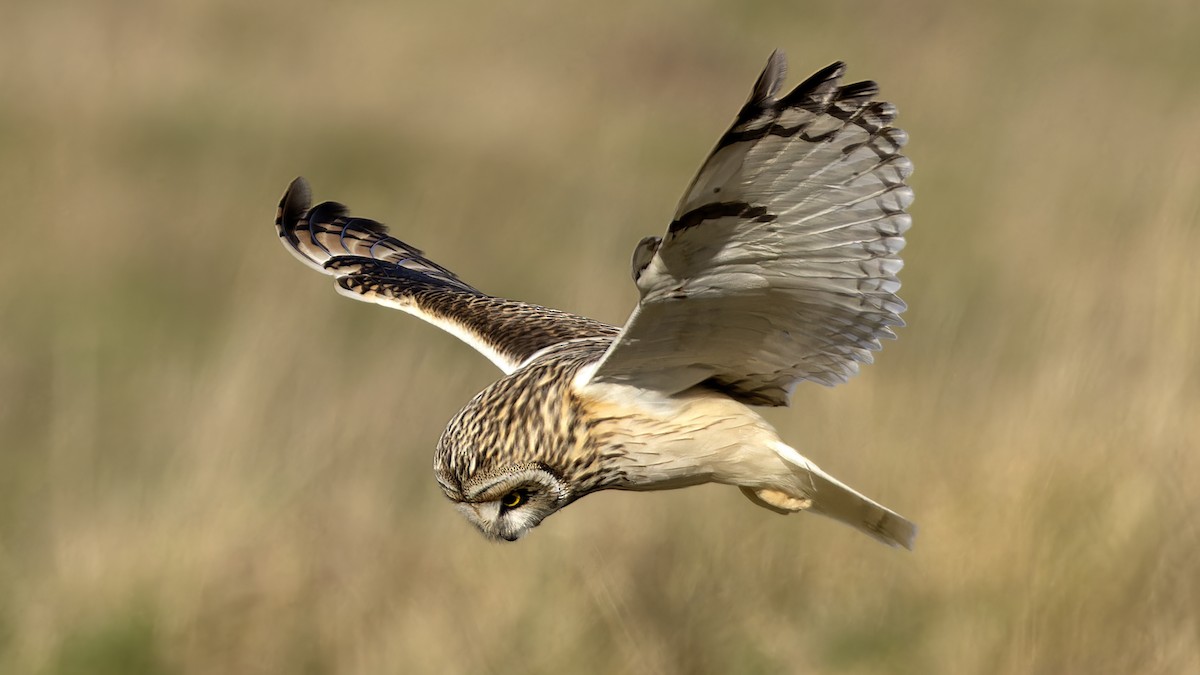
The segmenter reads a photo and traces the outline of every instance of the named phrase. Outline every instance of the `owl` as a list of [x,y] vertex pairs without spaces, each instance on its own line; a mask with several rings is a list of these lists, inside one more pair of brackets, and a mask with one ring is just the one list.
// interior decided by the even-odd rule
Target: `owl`
[[895,106],[875,99],[879,87],[870,81],[841,85],[845,64],[833,63],[781,96],[786,64],[782,53],[774,52],[738,114],[686,189],[663,236],[645,238],[633,249],[632,277],[641,298],[622,328],[554,309],[485,294],[396,237],[377,221],[350,216],[347,207],[331,201],[311,206],[311,189],[303,177],[292,181],[280,204],[275,225],[286,248],[305,264],[334,277],[340,294],[408,312],[462,339],[504,372],[451,419],[436,447],[433,472],[443,493],[485,536],[513,542],[574,501],[599,490],[665,490],[713,482],[735,486],[754,504],[782,514],[807,511],[835,519],[887,544],[911,549],[917,526],[828,474],[786,442],[752,407],[787,405],[795,385],[805,380],[831,386],[846,381],[901,324],[905,304],[896,295],[909,216],[911,162],[900,153],[908,136],[893,125]]

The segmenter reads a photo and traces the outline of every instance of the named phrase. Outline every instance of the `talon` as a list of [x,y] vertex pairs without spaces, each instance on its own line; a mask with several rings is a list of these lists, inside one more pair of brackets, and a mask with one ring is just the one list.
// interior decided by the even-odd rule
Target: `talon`
[[754,492],[758,498],[764,502],[784,511],[798,511],[805,510],[811,507],[813,502],[811,498],[807,498],[795,497],[781,491],[772,489],[759,489]]

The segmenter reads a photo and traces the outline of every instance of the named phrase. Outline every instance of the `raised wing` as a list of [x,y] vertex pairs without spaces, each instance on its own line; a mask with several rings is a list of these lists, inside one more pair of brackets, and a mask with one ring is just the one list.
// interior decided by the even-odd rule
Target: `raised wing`
[[420,251],[388,235],[385,225],[372,220],[349,217],[346,206],[329,201],[310,208],[311,190],[303,177],[294,180],[281,200],[276,222],[277,230],[287,249],[308,266],[336,277],[339,292],[349,297],[399,309],[419,317],[455,335],[483,354],[508,374],[541,349],[575,338],[617,335],[617,328],[588,318],[548,308],[486,295],[461,280],[452,272],[424,257]]
[[786,95],[775,98],[787,69],[782,53],[773,54],[731,129],[724,134],[683,196],[665,237],[644,239],[634,251],[634,279],[641,293],[639,305],[595,372],[593,381],[632,384],[673,394],[705,381],[750,404],[786,405],[794,384],[807,379],[831,386],[849,379],[891,333],[906,305],[896,296],[904,232],[909,228],[912,191],[906,184],[912,164],[899,153],[908,136],[891,125],[897,111],[891,104],[873,100],[878,90],[873,81],[840,86],[845,64],[835,63],[812,76]]

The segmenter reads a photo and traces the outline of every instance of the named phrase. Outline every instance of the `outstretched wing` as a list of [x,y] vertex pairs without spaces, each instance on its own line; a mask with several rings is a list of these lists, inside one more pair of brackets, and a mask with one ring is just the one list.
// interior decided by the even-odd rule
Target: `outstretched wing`
[[385,225],[372,220],[350,217],[345,206],[329,201],[310,208],[311,190],[303,177],[294,180],[282,198],[276,220],[277,230],[287,249],[308,266],[336,277],[339,292],[349,297],[399,309],[419,317],[455,335],[483,354],[507,374],[512,372],[538,350],[575,338],[617,335],[618,329],[602,322],[561,311],[486,295],[461,280],[452,272],[424,257],[420,251],[388,235]]
[[632,384],[672,394],[705,381],[750,404],[786,405],[794,384],[807,379],[831,386],[846,380],[880,348],[880,338],[891,338],[905,305],[896,295],[905,231],[909,228],[912,191],[906,184],[912,164],[899,153],[907,134],[891,125],[896,113],[892,104],[873,100],[878,90],[874,82],[839,85],[845,64],[836,63],[820,71],[782,97],[776,98],[786,70],[783,54],[775,52],[731,129],[724,134],[684,195],[665,236],[643,240],[634,252],[634,277],[641,294],[639,305],[595,372],[593,381]]

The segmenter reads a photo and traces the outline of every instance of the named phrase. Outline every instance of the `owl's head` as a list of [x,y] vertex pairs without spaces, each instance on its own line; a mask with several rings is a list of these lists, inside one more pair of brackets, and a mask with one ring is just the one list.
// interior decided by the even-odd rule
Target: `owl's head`
[[[607,345],[606,340],[574,347],[574,341],[516,370],[481,391],[450,420],[438,442],[434,457],[434,472],[440,486],[457,508],[488,538],[514,541],[522,537],[546,518],[582,496],[605,487],[612,463],[597,449],[583,417],[578,398],[571,393],[573,368],[597,357]],[[573,348],[579,352],[573,359],[562,360],[563,350]]]
[[544,465],[534,463],[507,467],[475,474],[460,483],[454,478],[438,470],[437,478],[440,485],[459,510],[488,538],[516,541],[548,516],[565,506],[571,501],[571,494],[565,483]]

